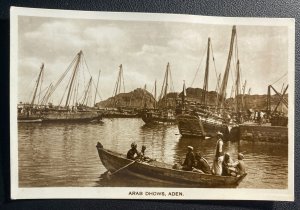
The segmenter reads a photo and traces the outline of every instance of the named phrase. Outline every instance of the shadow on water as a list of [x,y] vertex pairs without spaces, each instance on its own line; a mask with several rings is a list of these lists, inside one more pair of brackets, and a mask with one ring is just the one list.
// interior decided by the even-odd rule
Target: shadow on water
[[[121,173],[112,177],[108,176],[106,171],[105,173],[101,174],[99,178],[95,183],[95,187],[154,187],[175,188],[199,188],[199,186],[195,185],[188,185],[188,186],[182,183],[169,183],[157,181],[153,181],[153,180],[150,181],[131,176],[125,173]],[[218,186],[218,188],[236,188],[236,186]]]
[[106,177],[106,173],[104,173],[100,175],[99,180],[95,181],[95,187],[179,187],[181,186],[172,185],[160,182],[151,182],[131,176],[127,174],[121,174],[108,178]]

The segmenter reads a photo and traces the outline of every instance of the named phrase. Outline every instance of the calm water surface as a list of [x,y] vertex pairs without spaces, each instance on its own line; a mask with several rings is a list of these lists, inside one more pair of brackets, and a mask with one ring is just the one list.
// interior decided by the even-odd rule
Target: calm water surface
[[[102,143],[104,147],[114,151],[126,154],[133,140],[138,144],[138,150],[143,145],[147,146],[146,154],[150,157],[156,158],[157,160],[172,164],[184,160],[187,145],[193,146],[195,151],[201,151],[210,163],[212,163],[217,139],[204,140],[193,138],[182,138],[178,133],[178,129],[176,125],[160,125],[146,126],[141,119],[104,119],[102,124],[66,124],[54,124],[30,123],[18,125],[19,145],[19,179],[20,187],[54,187],[83,186],[87,187],[98,186],[149,186],[149,183],[145,183],[141,181],[129,180],[125,177],[104,182],[99,176],[106,171],[100,160],[95,146],[98,141]],[[288,160],[288,150],[287,145],[245,142],[224,142],[224,149],[236,158],[238,152],[244,152],[248,175],[239,186],[239,188],[287,188]]]

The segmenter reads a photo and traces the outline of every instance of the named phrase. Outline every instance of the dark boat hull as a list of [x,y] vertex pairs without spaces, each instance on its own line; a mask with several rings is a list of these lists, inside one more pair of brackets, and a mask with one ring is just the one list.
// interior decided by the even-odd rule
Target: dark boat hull
[[88,122],[96,120],[100,120],[102,119],[102,115],[96,112],[52,112],[54,113],[49,113],[45,114],[43,118],[43,122]]
[[105,118],[138,118],[141,116],[138,114],[130,114],[114,113],[104,113],[103,116]]
[[41,115],[37,115],[36,114],[32,115],[28,115],[30,116],[24,115],[18,115],[17,119],[18,123],[39,123],[43,121],[43,117]]
[[173,117],[164,116],[166,117],[161,116],[157,116],[152,113],[143,113],[142,115],[142,119],[145,123],[146,124],[160,124],[158,123],[167,124],[176,124],[177,122],[176,118],[172,116]]
[[224,136],[228,136],[229,132],[228,126],[227,125],[211,121],[208,119],[202,119],[198,116],[196,115],[186,114],[182,114],[177,116],[178,126],[179,131],[182,136],[192,136],[196,137],[211,136],[215,136],[218,131],[223,132]]
[[[172,169],[171,165],[155,161],[147,163],[143,162],[135,162],[123,170],[118,172],[119,175],[123,175],[133,176],[139,179],[143,179],[152,183],[157,182],[166,184],[171,187],[202,187],[206,188],[217,187],[236,187],[242,181],[246,174],[239,177],[210,175],[208,174],[202,174],[194,172],[185,171]],[[108,170],[113,173],[115,171],[133,162],[132,160],[126,159],[123,155],[104,149],[100,143],[97,146],[98,153],[101,161],[104,166]]]

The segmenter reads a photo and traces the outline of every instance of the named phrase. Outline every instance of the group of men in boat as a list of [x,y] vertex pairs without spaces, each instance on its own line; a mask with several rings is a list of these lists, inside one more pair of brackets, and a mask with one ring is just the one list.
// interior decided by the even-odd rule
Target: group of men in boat
[[[192,145],[187,147],[188,151],[185,159],[183,163],[181,168],[182,170],[191,171],[207,174],[210,174],[226,176],[237,176],[242,175],[246,173],[245,166],[243,159],[244,159],[244,155],[241,153],[238,154],[238,160],[234,162],[232,160],[229,153],[224,154],[223,149],[223,141],[222,139],[223,135],[220,131],[217,134],[218,141],[217,141],[215,157],[211,168],[208,161],[204,158],[200,152],[194,154]],[[176,163],[173,169],[180,169]]]
[[[226,176],[238,176],[242,175],[246,173],[245,166],[243,159],[244,159],[244,155],[241,153],[238,154],[238,160],[233,162],[228,152],[224,154],[223,149],[223,135],[220,131],[216,134],[218,139],[217,142],[215,156],[213,163],[211,168],[208,162],[203,156],[200,152],[194,153],[194,149],[191,145],[187,147],[188,151],[185,158],[184,162],[181,164],[175,164],[172,169],[190,171],[206,174],[210,174]],[[151,159],[145,156],[146,145],[143,145],[140,152],[137,149],[137,145],[134,141],[131,145],[131,149],[127,153],[127,158],[132,160],[139,161],[151,161]]]
[[127,152],[127,159],[135,160],[140,161],[146,161],[150,160],[150,158],[145,156],[145,154],[146,146],[144,145],[143,144],[140,153],[137,149],[137,145],[134,141],[131,145],[131,149]]

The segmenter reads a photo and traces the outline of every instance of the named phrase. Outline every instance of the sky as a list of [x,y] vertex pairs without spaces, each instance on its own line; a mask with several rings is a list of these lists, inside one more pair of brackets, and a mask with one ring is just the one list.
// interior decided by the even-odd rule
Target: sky
[[[19,16],[18,23],[18,100],[24,102],[30,99],[41,64],[45,63],[45,69],[42,89],[46,88],[51,82],[55,83],[65,71],[78,52],[82,49],[87,66],[84,71],[88,70],[96,83],[99,70],[101,70],[99,85],[101,99],[97,95],[97,101],[104,100],[112,96],[120,64],[123,64],[124,83],[126,92],[146,86],[148,91],[152,92],[155,80],[157,80],[157,88],[159,93],[163,81],[167,63],[169,62],[174,87],[174,91],[181,92],[184,79],[187,87],[203,87],[207,42],[208,37],[211,38],[215,67],[211,57],[208,90],[215,90],[219,73],[224,74],[229,49],[232,25],[221,25],[189,23],[138,21],[96,20]],[[273,83],[288,71],[288,34],[287,27],[279,26],[237,26],[237,38],[235,42],[238,48],[238,57],[240,61],[242,83],[247,80],[246,90],[251,89],[251,94],[266,94],[268,85]],[[235,73],[234,68],[231,68],[227,91],[229,96]],[[58,89],[52,99],[54,103],[58,103],[65,88]],[[280,91],[283,83],[287,84],[287,75],[273,85]],[[88,81],[86,75],[84,81]]]

